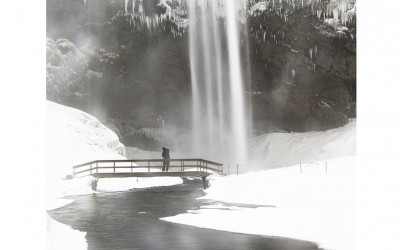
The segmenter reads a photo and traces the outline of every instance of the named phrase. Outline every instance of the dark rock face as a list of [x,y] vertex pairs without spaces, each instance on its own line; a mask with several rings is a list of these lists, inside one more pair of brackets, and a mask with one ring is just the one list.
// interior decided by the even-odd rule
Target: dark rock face
[[344,125],[348,122],[348,118],[355,117],[356,85],[356,52],[355,23],[351,24],[349,29],[344,33],[327,36],[325,32],[324,22],[319,20],[306,9],[300,9],[289,15],[285,23],[279,16],[264,14],[250,18],[251,42],[250,46],[251,60],[252,92],[257,91],[259,93],[253,96],[253,109],[256,128],[262,130],[263,123],[272,123],[281,129],[293,131],[323,130]]
[[[154,115],[161,118],[167,125],[178,127],[185,132],[190,127],[191,111],[191,92],[188,37],[186,32],[167,19],[149,30],[144,22],[138,18],[132,19],[123,13],[124,7],[124,0],[96,1],[88,0],[86,6],[82,0],[47,0],[47,35],[52,41],[48,42],[48,54],[47,99],[85,110],[102,120],[126,120],[136,116]],[[355,117],[356,87],[356,51],[355,22],[339,35],[335,28],[329,27],[304,8],[295,11],[289,15],[286,22],[278,16],[266,13],[248,17],[248,53],[243,49],[243,55],[249,66],[248,92],[251,96],[253,107],[253,123],[256,131],[263,132],[274,130],[299,131],[323,130],[345,125],[350,117]],[[166,12],[157,6],[157,1],[147,1],[143,11],[150,15]],[[66,47],[60,46],[59,39],[65,38],[75,46]],[[59,62],[80,62],[72,65]]]

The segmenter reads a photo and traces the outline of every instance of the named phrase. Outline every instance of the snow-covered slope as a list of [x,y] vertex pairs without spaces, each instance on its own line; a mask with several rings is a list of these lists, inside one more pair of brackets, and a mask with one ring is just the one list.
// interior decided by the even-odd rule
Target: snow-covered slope
[[[124,156],[126,152],[124,145],[121,144],[117,135],[98,121],[96,118],[80,110],[68,107],[47,101],[47,179],[47,203],[46,210],[55,209],[65,205],[73,201],[62,198],[68,195],[75,195],[90,194],[96,192],[91,189],[91,183],[94,179],[88,176],[80,178],[66,179],[66,175],[72,175],[72,166],[95,160],[110,159],[126,159]],[[47,239],[48,249],[86,249],[87,245],[85,238],[86,232],[72,231],[71,227],[58,223],[47,215]],[[173,185],[182,183],[182,179],[177,177],[160,177],[158,178],[145,178],[101,179],[97,185],[97,190],[106,191],[121,191],[136,188],[155,186]]]
[[47,155],[48,177],[51,179],[60,179],[72,174],[72,166],[82,163],[94,160],[109,159],[124,159],[125,151],[125,147],[120,143],[117,135],[99,122],[96,118],[82,111],[47,101]]
[[356,120],[352,120],[346,125],[339,128],[326,131],[299,133],[270,133],[259,136],[253,139],[251,143],[253,152],[256,158],[267,166],[275,167],[278,166],[288,166],[302,162],[319,161],[331,158],[343,156],[351,156],[356,154]]

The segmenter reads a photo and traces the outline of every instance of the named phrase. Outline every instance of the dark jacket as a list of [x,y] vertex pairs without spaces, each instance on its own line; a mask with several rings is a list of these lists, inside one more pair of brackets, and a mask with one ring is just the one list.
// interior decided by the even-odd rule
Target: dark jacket
[[169,149],[163,147],[162,157],[165,159],[170,159],[169,150]]

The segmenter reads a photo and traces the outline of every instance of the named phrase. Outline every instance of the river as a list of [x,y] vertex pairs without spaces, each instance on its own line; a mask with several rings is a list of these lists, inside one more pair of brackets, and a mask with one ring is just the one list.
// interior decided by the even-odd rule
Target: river
[[[73,203],[55,210],[48,211],[49,216],[60,222],[69,225],[74,229],[87,232],[86,238],[89,250],[111,250],[148,249],[152,250],[161,249],[180,249],[185,250],[208,249],[255,249],[278,250],[314,250],[319,249],[315,244],[308,242],[283,238],[271,237],[243,234],[200,228],[167,222],[159,219],[160,218],[184,213],[188,210],[196,210],[201,206],[215,204],[215,201],[195,199],[204,195],[202,180],[185,180],[183,184],[174,186],[138,189],[122,192],[102,193],[87,195],[68,197],[74,199]],[[240,204],[233,204],[239,207]]]

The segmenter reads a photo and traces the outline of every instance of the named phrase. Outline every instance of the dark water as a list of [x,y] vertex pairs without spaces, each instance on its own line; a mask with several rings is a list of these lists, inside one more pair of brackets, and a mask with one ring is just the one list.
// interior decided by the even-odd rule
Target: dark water
[[87,232],[86,239],[88,243],[88,249],[122,250],[127,249],[180,249],[184,250],[199,249],[258,249],[291,250],[313,250],[318,249],[317,245],[307,242],[280,238],[249,235],[192,227],[163,221],[158,218],[184,213],[190,209],[196,209],[203,205],[215,204],[215,202],[195,199],[204,195],[202,190],[203,182],[196,181],[186,181],[181,185],[119,192],[95,194],[86,196],[76,196],[72,197],[75,201],[67,206],[48,212],[50,216],[60,222],[71,226],[72,228]]

